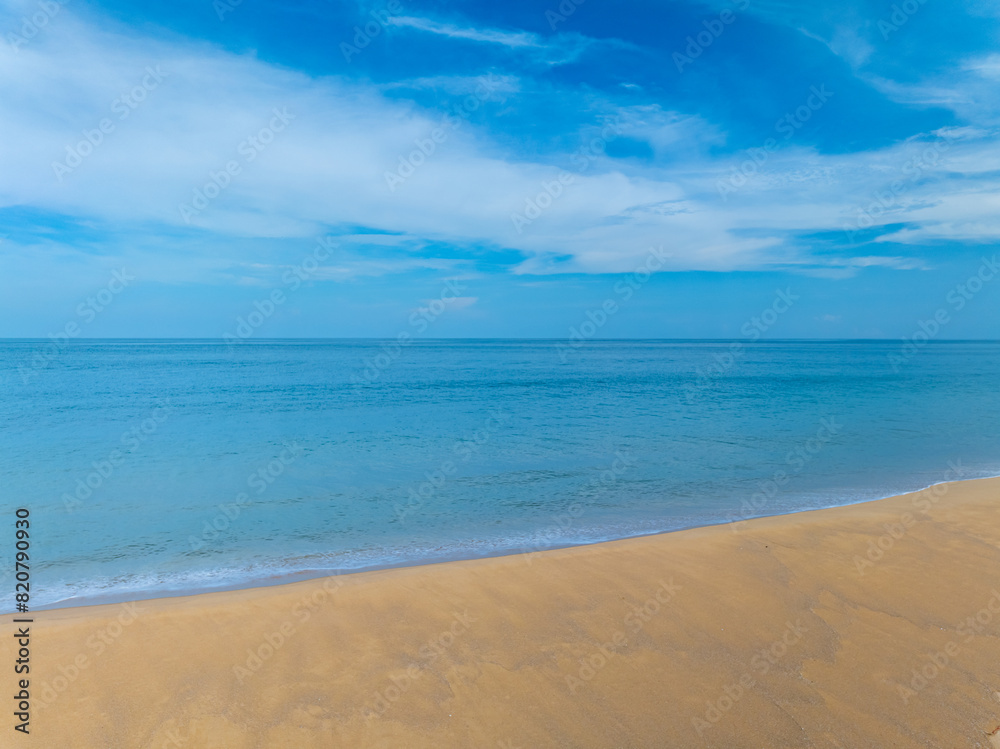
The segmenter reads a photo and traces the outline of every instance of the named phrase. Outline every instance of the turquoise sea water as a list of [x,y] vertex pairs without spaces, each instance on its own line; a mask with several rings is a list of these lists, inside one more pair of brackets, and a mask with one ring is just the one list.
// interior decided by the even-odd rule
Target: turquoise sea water
[[[256,584],[293,576],[548,548],[874,499],[948,480],[1000,474],[1000,343],[935,343],[901,358],[900,343],[595,341],[568,351],[552,341],[421,341],[398,347],[387,341],[261,341],[233,346],[207,341],[77,341],[58,346],[46,341],[0,341],[0,481],[0,587],[13,589],[14,509],[31,510],[32,607]],[[12,610],[12,595],[3,589],[0,610]]]

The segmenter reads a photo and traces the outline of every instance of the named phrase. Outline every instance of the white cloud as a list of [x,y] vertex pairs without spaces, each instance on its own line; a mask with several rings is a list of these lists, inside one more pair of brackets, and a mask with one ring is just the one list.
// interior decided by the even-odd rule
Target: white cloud
[[629,47],[633,46],[616,39],[595,39],[576,33],[560,33],[546,39],[532,32],[465,27],[421,17],[397,16],[390,19],[389,24],[397,28],[411,29],[452,39],[503,46],[514,52],[527,53],[529,59],[547,65],[561,65],[575,61],[586,51],[594,46],[617,47]]
[[481,42],[498,44],[510,47],[539,47],[544,46],[537,35],[529,32],[513,32],[491,29],[480,29],[460,27],[452,24],[441,23],[425,18],[406,16],[396,16],[389,19],[389,23],[394,26],[407,27],[452,38]]
[[[0,207],[22,206],[61,214],[117,232],[120,242],[141,240],[134,254],[167,280],[204,280],[225,272],[252,279],[254,273],[233,271],[232,248],[237,239],[299,240],[339,230],[350,258],[323,272],[332,279],[419,269],[455,272],[463,262],[426,256],[436,244],[475,249],[519,250],[526,256],[517,273],[632,271],[652,246],[664,246],[671,255],[668,268],[716,270],[821,266],[807,244],[790,239],[799,233],[846,230],[897,179],[906,185],[870,225],[907,224],[889,238],[894,242],[1000,239],[995,169],[1000,168],[1000,153],[989,125],[950,132],[950,149],[911,180],[905,170],[936,137],[932,135],[870,153],[825,155],[790,142],[770,157],[755,177],[724,202],[716,187],[745,157],[719,160],[710,150],[724,142],[725,132],[699,117],[646,106],[619,110],[623,136],[650,144],[652,161],[616,160],[598,153],[551,202],[545,198],[568,159],[547,163],[508,160],[486,134],[467,122],[452,130],[393,193],[384,176],[442,127],[441,116],[384,95],[384,88],[333,77],[315,78],[202,44],[124,36],[97,27],[66,13],[20,50],[0,44],[0,74],[5,82],[0,128],[11,147],[0,150]],[[106,119],[115,127],[78,167],[58,181],[51,166]],[[187,225],[178,209],[234,161],[240,171]],[[295,117],[249,160],[239,149],[273,122],[275,108]],[[166,76],[121,120],[121,96],[142,83],[158,65]],[[552,204],[518,233],[510,215],[526,210],[529,201]],[[86,250],[37,241],[22,251],[72,253]],[[471,80],[425,81],[421,85],[452,86],[458,97],[468,90]],[[515,94],[517,82],[504,78],[500,96]],[[980,77],[993,68],[985,62],[966,74]],[[517,46],[520,36],[482,40]],[[837,267],[857,267],[856,258],[844,258]],[[176,244],[142,237],[177,236]],[[600,132],[606,110],[592,128]],[[451,26],[432,33],[458,33]],[[17,19],[0,17],[8,28]],[[581,132],[581,144],[595,135]]]
[[829,38],[822,36],[803,27],[796,29],[802,34],[823,44],[835,55],[843,59],[855,70],[859,69],[868,61],[875,49],[868,39],[859,32],[859,25],[840,23],[827,30]]
[[993,54],[983,57],[967,61],[963,67],[965,70],[972,71],[985,78],[995,80],[1000,79],[1000,54]]
[[[402,90],[434,90],[443,91],[451,95],[458,96],[475,93],[482,90],[484,83],[484,76],[434,76],[400,80],[382,84],[379,89],[385,91]],[[516,76],[489,74],[490,90],[492,94],[501,97],[517,94],[521,91],[521,82]]]

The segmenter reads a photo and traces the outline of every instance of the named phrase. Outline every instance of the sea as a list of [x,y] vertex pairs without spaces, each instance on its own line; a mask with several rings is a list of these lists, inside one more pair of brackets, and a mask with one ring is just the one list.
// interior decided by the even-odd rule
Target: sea
[[14,610],[15,520],[28,513],[31,610],[255,586],[322,575],[549,549],[722,523],[737,533],[749,518],[869,501],[951,480],[1000,475],[1000,343],[995,342],[803,341],[539,340],[0,340],[0,611]]

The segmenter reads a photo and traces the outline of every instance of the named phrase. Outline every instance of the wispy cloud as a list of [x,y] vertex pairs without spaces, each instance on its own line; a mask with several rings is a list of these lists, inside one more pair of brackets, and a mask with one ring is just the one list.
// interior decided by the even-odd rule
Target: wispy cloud
[[[14,147],[0,151],[0,208],[24,208],[103,229],[105,251],[151,242],[150,237],[176,236],[220,255],[238,252],[238,242],[265,239],[284,241],[338,232],[355,257],[316,277],[345,278],[427,269],[445,271],[486,258],[517,274],[630,272],[651,246],[668,245],[671,271],[828,267],[805,237],[825,233],[854,248],[840,267],[923,268],[894,249],[866,251],[845,227],[869,230],[863,241],[916,247],[921,243],[998,241],[1000,160],[988,105],[961,109],[967,125],[948,134],[949,151],[910,180],[906,166],[942,134],[927,133],[878,149],[823,153],[807,143],[782,147],[730,200],[721,201],[716,187],[748,158],[747,153],[718,154],[727,137],[725,126],[702,115],[666,109],[659,103],[626,106],[593,96],[594,123],[568,135],[560,147],[524,156],[502,147],[488,127],[466,121],[439,143],[400,190],[387,192],[385,176],[440,128],[442,113],[385,95],[392,86],[437,87],[464,94],[475,80],[459,74],[376,83],[337,76],[313,76],[202,44],[108,32],[64,9],[65,16],[20,50],[0,45],[0,65],[6,80],[0,127]],[[515,232],[509,216],[544,194],[580,147],[592,148],[606,117],[617,117],[623,133],[613,145],[597,149],[528,230]],[[530,33],[475,29],[408,17],[395,20],[400,27],[519,50],[550,49],[556,42]],[[218,271],[215,264],[190,262],[190,254],[161,247],[157,268],[176,258],[168,278],[205,278]],[[241,170],[190,221],[178,210],[235,161]],[[52,169],[108,119],[115,127],[60,181]],[[249,161],[239,148],[272,122],[276,108],[295,118]],[[996,68],[995,56],[963,62],[968,88],[951,92],[968,100]],[[123,118],[115,105],[159,66],[166,78]],[[71,244],[12,238],[3,245],[39,252],[74,252]],[[906,183],[887,206],[868,211],[896,179]],[[499,75],[509,95],[520,92],[520,78]],[[394,239],[357,236],[356,226],[371,227]],[[613,149],[629,142],[648,156],[635,158]],[[919,84],[944,87],[943,79]]]
[[502,46],[514,53],[526,54],[528,59],[547,65],[561,65],[576,61],[588,50],[598,47],[623,49],[635,46],[611,37],[599,39],[572,32],[560,33],[547,38],[533,32],[471,27],[436,21],[428,18],[408,16],[390,18],[388,23],[394,27],[417,30],[449,39]]
[[450,38],[501,45],[514,48],[527,47],[533,47],[537,48],[545,46],[536,34],[520,31],[515,32],[492,29],[478,29],[437,22],[430,19],[410,16],[397,16],[390,19],[389,23],[394,26],[407,27]]
[[[383,92],[403,89],[418,90],[436,90],[445,92],[452,95],[463,95],[477,92],[483,88],[483,76],[449,75],[451,76],[432,76],[417,78],[407,78],[381,84],[380,88]],[[518,77],[510,75],[491,75],[489,79],[490,91],[492,96],[501,97],[516,94],[521,90],[521,82]]]

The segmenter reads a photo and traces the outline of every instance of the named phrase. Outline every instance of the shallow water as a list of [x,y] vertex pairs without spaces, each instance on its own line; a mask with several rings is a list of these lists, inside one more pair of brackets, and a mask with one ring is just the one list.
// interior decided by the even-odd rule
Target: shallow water
[[893,368],[899,342],[785,342],[745,345],[728,342],[596,341],[566,351],[551,341],[417,341],[401,347],[386,341],[262,341],[233,346],[207,341],[76,341],[60,347],[41,341],[0,341],[2,483],[0,533],[4,586],[12,588],[14,507],[31,509],[32,608],[106,595],[139,597],[253,584],[298,573],[365,568],[547,548],[874,499],[948,480],[1000,474],[1000,343],[935,343]]

